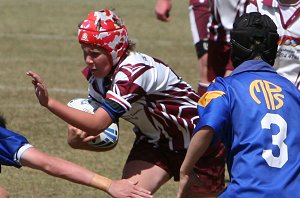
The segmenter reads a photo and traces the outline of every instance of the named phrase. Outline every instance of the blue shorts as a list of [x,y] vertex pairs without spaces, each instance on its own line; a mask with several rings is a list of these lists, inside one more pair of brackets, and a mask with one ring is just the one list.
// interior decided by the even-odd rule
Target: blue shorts
[[[23,152],[28,148],[32,147],[26,138],[16,133],[4,128],[0,127],[0,165],[13,166],[19,168],[22,166],[19,161],[19,159],[22,153],[19,152]],[[23,147],[22,148],[22,149],[19,148]]]

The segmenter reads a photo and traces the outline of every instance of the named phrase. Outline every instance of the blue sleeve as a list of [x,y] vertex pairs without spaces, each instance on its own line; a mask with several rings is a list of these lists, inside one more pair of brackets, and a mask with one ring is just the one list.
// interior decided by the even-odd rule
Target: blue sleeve
[[221,139],[224,141],[224,132],[228,132],[230,124],[229,122],[230,118],[230,111],[227,91],[226,90],[226,83],[224,83],[222,79],[217,79],[216,82],[211,84],[207,92],[200,99],[197,108],[200,119],[196,126],[194,130],[194,134],[198,132],[202,127],[207,126],[213,128],[215,134],[213,142],[215,143]]
[[21,147],[24,145],[29,143],[27,139],[24,137],[16,133],[1,127],[0,128],[0,163],[1,165],[12,166],[19,168],[21,167],[21,165],[15,161],[14,156],[15,154],[19,149]]
[[108,99],[105,99],[103,103],[102,104],[101,108],[102,108],[106,111],[107,111],[110,116],[111,117],[113,121],[117,123],[119,118],[123,115],[126,111],[123,107],[116,102],[112,100]]

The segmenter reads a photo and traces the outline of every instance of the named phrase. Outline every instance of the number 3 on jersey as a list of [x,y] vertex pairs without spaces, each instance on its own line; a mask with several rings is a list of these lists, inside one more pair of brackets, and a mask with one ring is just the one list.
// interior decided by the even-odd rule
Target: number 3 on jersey
[[272,150],[263,150],[262,156],[270,167],[278,168],[282,168],[282,167],[288,160],[288,148],[284,141],[286,139],[287,131],[287,124],[286,122],[280,115],[276,114],[267,113],[263,118],[261,121],[261,125],[262,129],[271,129],[271,124],[275,124],[279,127],[279,131],[276,135],[272,135],[272,144],[278,146],[280,153],[278,157],[276,157],[272,154]]

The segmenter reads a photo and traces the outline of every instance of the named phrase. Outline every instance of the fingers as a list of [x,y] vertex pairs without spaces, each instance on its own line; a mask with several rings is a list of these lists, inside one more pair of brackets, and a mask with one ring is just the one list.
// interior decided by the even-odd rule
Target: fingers
[[123,179],[119,180],[113,180],[111,184],[108,189],[108,193],[113,197],[121,197],[140,198],[153,198],[153,196],[150,191],[145,189],[141,187],[136,185],[139,182],[133,181],[131,181],[127,179]]
[[82,141],[84,142],[88,142],[93,140],[97,138],[97,136],[88,136],[84,138],[83,139]]
[[76,133],[77,136],[81,139],[83,139],[87,137],[89,135],[87,133],[79,129],[77,129],[75,133]]
[[27,73],[26,71],[26,75],[30,76],[32,79],[32,81],[31,81],[34,86],[36,87],[37,86],[37,82],[35,78],[34,79],[34,74],[30,71],[28,71]]
[[151,196],[151,191],[145,189],[139,186],[137,186],[138,182],[139,181],[136,181],[128,180],[128,182],[134,185],[133,192],[134,196],[132,197],[137,197],[152,198],[153,196],[152,194]]
[[37,74],[31,71],[27,71],[26,74],[27,75],[33,78],[33,80],[36,80],[37,76]]
[[33,76],[33,72],[31,71],[27,71],[26,74],[27,75],[32,77]]
[[162,0],[157,0],[156,4],[155,5],[154,9],[156,16],[157,19],[161,21],[166,22],[170,21],[171,17],[170,19],[170,13],[172,6],[171,2],[170,1]]
[[84,131],[82,131],[82,130],[75,127],[71,125],[68,125],[68,130],[74,138],[80,139],[81,141],[86,143],[87,142],[88,142],[97,138],[97,136],[94,136],[90,135]]
[[156,12],[156,15],[157,19],[161,21],[166,22],[170,21],[170,17],[169,12],[164,13],[160,13]]
[[139,192],[137,193],[131,197],[138,198],[154,198],[152,197],[154,196],[149,193],[141,192]]
[[36,73],[31,71],[27,71],[26,74],[27,75],[31,77],[33,79],[32,82],[34,85],[43,84],[41,77]]
[[137,185],[138,181],[136,181],[128,180],[128,181],[130,184]]
[[75,129],[78,129],[72,125],[69,124],[67,125],[68,131],[75,131]]
[[149,195],[147,194],[151,195],[151,192],[143,188],[139,187],[137,187],[136,192],[137,190],[137,194],[141,195],[142,194],[146,194]]
[[140,190],[142,191],[137,191],[134,193],[133,193],[132,197],[137,198],[153,198],[153,194],[152,196],[150,191],[146,191]]

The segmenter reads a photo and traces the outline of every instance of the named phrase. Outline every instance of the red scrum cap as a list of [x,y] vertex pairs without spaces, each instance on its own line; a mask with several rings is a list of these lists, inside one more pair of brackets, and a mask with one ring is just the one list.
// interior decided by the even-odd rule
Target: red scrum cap
[[111,56],[111,61],[114,67],[117,64],[125,52],[128,46],[128,37],[127,30],[123,23],[120,19],[115,13],[110,10],[100,10],[98,11],[94,11],[89,13],[85,20],[81,23],[78,32],[78,37],[79,43],[82,43],[90,45],[95,45],[100,46],[107,50]]

